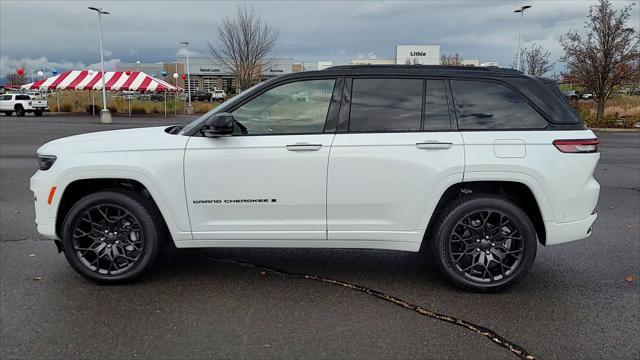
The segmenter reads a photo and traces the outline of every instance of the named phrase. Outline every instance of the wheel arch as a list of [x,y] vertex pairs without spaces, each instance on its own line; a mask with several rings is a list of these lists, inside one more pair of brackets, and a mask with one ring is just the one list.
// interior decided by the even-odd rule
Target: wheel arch
[[171,236],[167,237],[173,242],[172,232],[167,221],[167,217],[158,205],[158,203],[146,185],[136,179],[124,178],[86,178],[73,181],[66,185],[58,201],[55,219],[55,230],[58,238],[61,238],[62,228],[66,216],[75,203],[86,195],[100,191],[109,190],[121,190],[134,192],[148,199],[153,206],[158,216],[165,231]]
[[463,196],[480,193],[499,196],[512,202],[524,210],[531,220],[535,228],[538,238],[539,244],[546,245],[546,231],[544,221],[544,215],[542,211],[539,202],[531,188],[526,183],[515,181],[470,181],[456,183],[447,188],[441,196],[431,216],[424,235],[423,244],[428,243],[443,209],[450,202],[454,199]]

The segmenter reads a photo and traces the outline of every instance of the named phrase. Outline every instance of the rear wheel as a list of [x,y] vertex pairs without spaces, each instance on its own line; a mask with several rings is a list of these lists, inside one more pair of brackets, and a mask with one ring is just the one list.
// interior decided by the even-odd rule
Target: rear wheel
[[511,287],[524,278],[534,262],[537,248],[537,239],[534,226],[524,211],[509,201],[489,195],[462,196],[443,209],[432,244],[438,267],[458,286],[467,290],[482,292],[498,292]]
[[25,112],[24,108],[20,105],[17,105],[15,108],[16,115],[20,117],[25,116]]
[[133,192],[117,191],[103,191],[85,196],[71,208],[63,223],[62,240],[63,251],[70,264],[79,274],[96,282],[109,283],[121,283],[130,281],[138,277],[151,266],[155,258],[160,240],[161,228],[159,221],[153,217],[154,208],[144,197]]

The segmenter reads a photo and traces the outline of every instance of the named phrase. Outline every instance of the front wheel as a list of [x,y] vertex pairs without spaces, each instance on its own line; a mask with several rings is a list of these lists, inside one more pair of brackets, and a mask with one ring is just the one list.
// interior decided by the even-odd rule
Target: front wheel
[[497,292],[507,289],[523,279],[533,264],[536,255],[537,241],[535,229],[526,213],[510,201],[489,195],[481,195],[463,196],[455,200],[443,210],[432,242],[432,246],[438,266],[456,285],[466,290],[481,292]]
[[134,192],[102,191],[84,197],[71,208],[63,223],[62,244],[65,256],[72,267],[81,275],[96,282],[107,283],[121,283],[130,281],[138,277],[151,266],[155,258],[160,240],[161,228],[158,219],[154,218],[153,205],[144,197]]

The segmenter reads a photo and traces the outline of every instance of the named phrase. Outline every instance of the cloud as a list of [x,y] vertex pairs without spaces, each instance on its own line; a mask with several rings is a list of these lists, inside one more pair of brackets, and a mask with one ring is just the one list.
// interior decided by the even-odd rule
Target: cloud
[[[295,2],[289,1],[245,2],[255,8],[263,20],[280,29],[280,37],[275,50],[275,55],[303,61],[332,60],[337,64],[346,63],[359,55],[369,57],[370,53],[379,58],[394,58],[396,44],[439,44],[443,53],[451,54],[458,53],[463,57],[510,64],[515,54],[520,17],[512,12],[518,3],[497,0],[459,1],[347,1],[333,2],[313,1]],[[142,0],[119,1],[101,0],[101,5],[112,14],[103,17],[104,45],[109,51],[108,58],[115,56],[123,62],[146,62],[175,61],[175,57],[187,55],[179,41],[189,40],[189,56],[208,56],[207,42],[217,43],[217,27],[223,18],[235,15],[237,2],[181,1],[177,10],[175,2],[165,1],[150,3]],[[38,59],[44,57],[50,62],[80,64],[92,64],[99,58],[96,19],[77,1],[43,1],[25,11],[23,2],[0,0],[0,54],[12,59]],[[531,0],[526,3],[533,6],[524,16],[522,35],[523,44],[541,43],[548,47],[555,59],[562,55],[556,39],[571,28],[582,31],[585,18],[594,0],[554,1]],[[612,4],[618,9],[630,2],[616,1]],[[60,18],[65,19],[64,26],[60,25]]]
[[[28,75],[30,75],[30,71],[36,72],[44,67],[47,76],[51,76],[51,70],[55,69],[59,72],[63,72],[69,70],[85,70],[87,69],[100,70],[100,62],[96,63],[86,64],[81,62],[65,61],[49,61],[46,57],[34,58],[19,58],[21,59],[11,58],[4,55],[0,57],[0,77],[3,77],[9,74],[15,73],[18,68],[23,68]],[[121,59],[110,59],[105,62],[105,71],[111,71],[115,70],[115,65],[121,63]]]
[[176,56],[181,57],[185,57],[187,54],[188,53],[190,57],[199,57],[203,56],[200,52],[184,49],[186,48],[181,48],[176,52]]

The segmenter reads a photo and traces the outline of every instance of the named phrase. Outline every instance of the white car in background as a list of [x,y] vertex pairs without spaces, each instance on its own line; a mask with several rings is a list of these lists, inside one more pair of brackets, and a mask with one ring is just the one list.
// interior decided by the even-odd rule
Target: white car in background
[[37,97],[27,94],[18,93],[16,94],[4,94],[0,95],[0,112],[1,112],[8,116],[12,115],[14,113],[18,116],[23,116],[28,113],[32,113],[36,116],[42,116],[44,112],[48,109],[48,103],[46,99],[38,99]]
[[211,98],[212,101],[225,101],[227,96],[224,90],[215,88],[217,89],[215,89],[210,91],[211,95],[212,95]]

